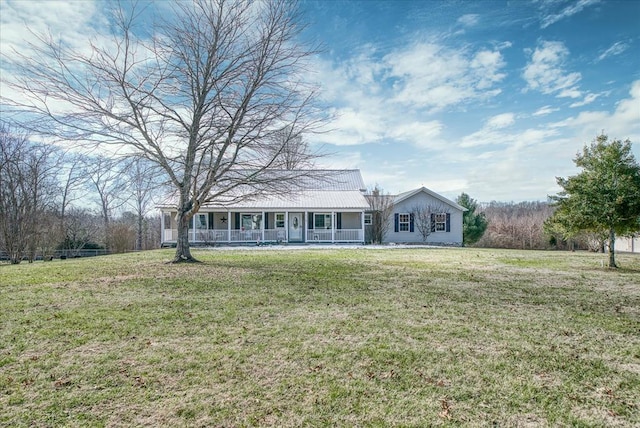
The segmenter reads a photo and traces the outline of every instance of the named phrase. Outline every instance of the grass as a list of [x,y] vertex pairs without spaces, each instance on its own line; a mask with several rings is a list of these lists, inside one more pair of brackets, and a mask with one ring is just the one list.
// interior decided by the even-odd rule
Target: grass
[[290,251],[193,251],[204,264],[168,265],[173,252],[165,251],[0,267],[0,426],[374,426],[640,426],[640,257],[620,254],[620,270],[601,268],[602,255],[582,253],[534,252],[470,249],[368,249]]

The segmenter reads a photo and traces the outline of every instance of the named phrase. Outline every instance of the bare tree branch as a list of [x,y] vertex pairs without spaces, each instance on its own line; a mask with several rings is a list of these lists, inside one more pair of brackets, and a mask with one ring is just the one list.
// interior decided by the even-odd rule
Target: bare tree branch
[[47,37],[40,37],[36,57],[25,57],[16,52],[15,59],[7,58],[23,77],[10,85],[28,97],[20,100],[2,98],[3,103],[30,120],[22,120],[32,131],[81,144],[88,143],[111,148],[113,153],[143,157],[162,168],[178,194],[178,242],[175,260],[193,260],[189,250],[188,231],[190,220],[203,203],[236,192],[241,187],[263,189],[267,183],[291,190],[295,185],[295,173],[285,185],[281,176],[266,174],[270,169],[282,166],[282,152],[294,153],[306,162],[313,158],[300,136],[317,128],[320,116],[314,108],[315,89],[305,82],[306,62],[316,51],[298,43],[301,17],[294,1],[274,0],[265,2],[213,0],[197,0],[193,2],[176,2],[174,14],[157,27],[153,37],[144,39],[135,30],[137,9],[127,15],[121,10],[116,10],[114,23],[117,28],[109,45],[91,42],[89,54],[76,51]]

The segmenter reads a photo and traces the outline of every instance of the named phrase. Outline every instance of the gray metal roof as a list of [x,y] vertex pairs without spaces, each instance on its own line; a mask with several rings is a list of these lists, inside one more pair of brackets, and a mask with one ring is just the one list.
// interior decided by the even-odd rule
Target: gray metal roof
[[316,210],[349,209],[364,210],[369,208],[369,204],[363,194],[358,190],[306,190],[290,195],[268,195],[260,196],[254,199],[241,201],[228,206],[211,203],[203,205],[202,209],[236,209],[269,210],[280,209],[284,210],[301,209]]
[[[296,185],[289,190],[283,190],[275,186],[272,192],[268,190],[247,199],[240,199],[232,203],[226,203],[222,200],[216,200],[203,204],[201,209],[208,210],[248,209],[255,210],[297,209],[320,210],[344,210],[348,209],[365,210],[369,208],[369,204],[364,195],[365,185],[359,170],[311,170],[307,171],[268,171],[276,176],[291,177],[292,173],[296,178]],[[177,197],[170,197],[158,206],[160,208],[175,208]],[[226,196],[230,200],[245,193],[239,188],[234,193]]]
[[466,208],[461,206],[453,201],[450,200],[441,195],[438,194],[423,186],[423,187],[415,189],[396,195],[394,199],[394,203],[399,203],[404,200],[408,199],[414,195],[423,192],[459,210],[464,211],[468,211]]

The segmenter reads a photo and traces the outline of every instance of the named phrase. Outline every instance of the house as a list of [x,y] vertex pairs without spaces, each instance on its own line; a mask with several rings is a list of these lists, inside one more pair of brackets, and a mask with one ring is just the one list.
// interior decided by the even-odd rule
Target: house
[[[193,217],[188,239],[194,244],[209,245],[219,243],[229,244],[274,242],[283,243],[364,243],[364,217],[369,205],[364,195],[365,187],[359,170],[323,170],[310,173],[300,179],[305,182],[296,191],[280,193],[262,193],[246,199],[240,198],[231,203],[221,204],[214,201],[203,205],[198,213]],[[177,237],[176,204],[170,200],[158,206],[161,210],[162,246],[175,245]]]
[[468,210],[456,203],[424,187],[416,189],[393,196],[393,207],[385,239],[386,243],[404,243],[438,245],[461,246],[463,241],[463,213]]
[[640,234],[636,234],[629,236],[616,236],[615,248],[616,252],[621,252],[640,253]]
[[[268,243],[365,243],[366,229],[371,223],[372,211],[360,170],[321,170],[304,176],[302,185],[296,192],[272,193],[266,192],[247,198],[239,198],[229,203],[212,202],[204,204],[193,218],[189,233],[190,242],[196,245]],[[392,243],[420,243],[462,246],[462,215],[464,208],[428,189],[423,187],[393,197],[394,211],[388,220],[390,224],[385,242]],[[174,246],[177,240],[176,203],[171,198],[158,206],[161,210],[162,246]]]

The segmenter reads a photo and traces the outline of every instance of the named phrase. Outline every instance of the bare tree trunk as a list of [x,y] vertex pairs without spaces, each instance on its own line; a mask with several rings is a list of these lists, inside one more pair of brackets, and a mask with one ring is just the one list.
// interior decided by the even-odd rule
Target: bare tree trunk
[[199,262],[191,254],[189,240],[189,229],[193,215],[191,208],[189,203],[182,203],[178,211],[177,219],[178,235],[176,241],[176,252],[172,263],[193,262]]
[[609,251],[609,268],[617,268],[617,266],[615,260],[615,232],[613,228],[611,228],[609,232],[609,245],[608,243]]

